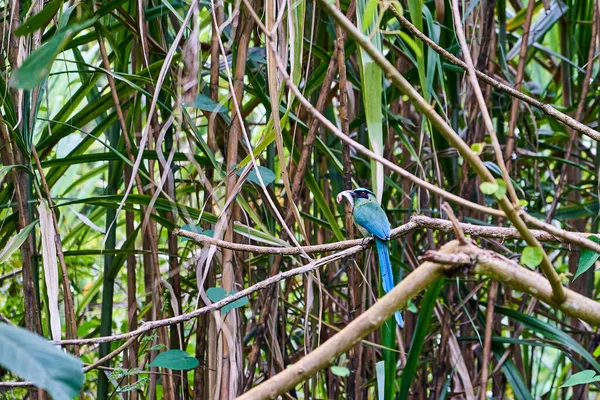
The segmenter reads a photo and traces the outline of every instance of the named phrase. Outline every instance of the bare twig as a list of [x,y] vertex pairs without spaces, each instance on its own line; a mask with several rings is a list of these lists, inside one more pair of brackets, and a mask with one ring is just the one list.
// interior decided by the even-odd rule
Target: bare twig
[[[569,127],[597,141],[600,141],[600,132],[593,129],[571,117],[557,110],[550,105],[533,98],[479,71],[476,71],[478,79],[495,88],[532,106],[537,108],[549,116]],[[393,13],[400,23],[414,35],[439,54],[464,70],[468,69],[466,63],[441,47],[419,30],[393,7],[389,7],[388,10]]]
[[[434,193],[447,200],[478,211],[486,214],[503,217],[505,215],[502,211],[483,206],[466,200],[461,197],[448,192],[426,181],[419,178],[400,167],[396,164],[376,154],[361,144],[351,139],[342,132],[332,123],[320,113],[315,108],[302,94],[297,86],[291,80],[285,69],[282,61],[276,57],[279,70],[286,83],[309,113],[316,117],[323,125],[341,140],[360,152],[372,159],[379,162],[390,169],[419,186]],[[341,18],[348,22],[349,26],[354,26],[337,10]],[[432,106],[426,105],[432,110]],[[355,41],[357,36],[353,35]],[[380,55],[386,61],[384,57]]]
[[498,282],[494,280],[489,285],[486,314],[486,320],[484,341],[483,356],[481,371],[481,385],[479,395],[480,400],[485,400],[487,395],[487,389],[488,373],[489,369],[488,365],[490,361],[493,324],[494,309],[498,288]]
[[[363,48],[382,69],[393,84],[410,99],[411,103],[422,113],[448,142],[452,146],[456,148],[463,157],[481,178],[484,182],[496,183],[494,177],[479,157],[435,110],[433,106],[427,102],[387,59],[383,54],[376,49],[365,35],[334,6],[325,0],[321,0],[319,4],[346,32],[350,36]],[[561,303],[564,299],[564,289],[557,273],[540,244],[529,231],[526,225],[516,211],[514,205],[504,196],[497,199],[505,215],[519,231],[528,245],[542,249],[543,260],[540,266],[541,269],[552,285],[556,302]],[[334,132],[342,140],[348,139],[342,134],[338,135]],[[369,158],[376,159],[374,154],[369,154]],[[442,196],[449,198],[444,190]],[[510,189],[509,182],[506,186]]]
[[[250,245],[229,242],[189,231],[177,229],[173,234],[191,239],[199,243],[240,251],[263,254],[298,255],[304,252],[309,254],[342,250],[363,243],[370,243],[371,239],[355,239],[320,245],[298,247],[277,247]],[[600,238],[599,234],[571,232],[547,225],[533,217],[527,216],[526,221],[536,226],[545,228],[542,230],[530,230],[531,234],[538,240],[542,242],[564,242],[581,246],[600,252],[600,244],[594,242],[588,237],[596,237]],[[392,238],[401,237],[419,228],[426,228],[444,232],[453,232],[452,221],[430,217],[422,215],[413,215],[408,223],[393,229],[391,233]],[[458,222],[464,233],[473,236],[506,240],[523,238],[516,228],[482,226]]]
[[467,240],[458,220],[455,215],[451,207],[448,203],[445,203],[441,206],[448,216],[448,217],[452,224],[455,233],[461,245],[467,244]]
[[[387,320],[398,309],[403,307],[409,299],[419,293],[453,267],[427,262],[416,269],[371,308],[318,348],[288,368],[239,397],[238,400],[246,400],[273,399],[332,363],[338,357]],[[473,245],[460,246],[457,240],[444,245],[438,253],[460,257],[466,261],[472,260],[476,273],[494,278],[514,288],[539,298],[568,315],[579,318],[595,326],[600,325],[600,305],[595,301],[565,288],[565,301],[560,304],[553,301],[553,289],[549,281],[539,274],[493,252]]]
[[[535,2],[530,2],[527,7],[527,11],[523,29],[523,33],[521,36],[521,42],[518,67],[515,82],[514,90],[520,91],[524,75],[527,55],[528,41],[533,13],[535,6]],[[509,126],[506,137],[506,144],[504,156],[507,165],[507,169],[510,170],[511,157],[514,149],[516,140],[515,139],[514,130],[515,130],[519,107],[519,102],[517,97],[513,97],[511,107]]]
[[359,245],[348,248],[338,253],[321,258],[303,266],[280,273],[276,275],[238,292],[219,301],[185,314],[175,317],[143,323],[141,327],[136,330],[122,334],[95,338],[72,340],[53,341],[51,343],[63,345],[80,344],[87,344],[108,342],[136,337],[142,334],[162,327],[180,323],[194,318],[199,315],[218,310],[226,305],[239,299],[250,295],[257,291],[270,286],[282,280],[311,271],[320,267],[348,256],[363,251],[364,247]]

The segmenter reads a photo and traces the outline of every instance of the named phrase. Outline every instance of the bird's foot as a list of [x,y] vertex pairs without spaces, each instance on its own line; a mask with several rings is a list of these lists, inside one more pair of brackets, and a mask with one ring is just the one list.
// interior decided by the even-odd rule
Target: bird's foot
[[368,248],[370,237],[364,237],[361,241],[360,246],[364,249]]

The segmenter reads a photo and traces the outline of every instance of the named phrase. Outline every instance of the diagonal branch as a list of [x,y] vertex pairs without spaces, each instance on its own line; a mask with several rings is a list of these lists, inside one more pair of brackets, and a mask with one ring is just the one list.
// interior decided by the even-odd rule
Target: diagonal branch
[[[557,110],[549,104],[544,103],[525,94],[479,71],[476,71],[477,78],[498,90],[518,99],[540,110],[549,116],[569,127],[597,141],[600,141],[600,133],[575,119]],[[417,28],[393,7],[387,9],[397,18],[399,22],[415,36],[422,40],[426,45],[455,65],[467,71],[467,64],[437,44]]]
[[[298,247],[277,247],[252,245],[229,242],[189,231],[177,229],[172,232],[178,236],[188,238],[205,245],[212,245],[237,251],[243,251],[260,254],[300,255],[304,252],[308,254],[343,250],[361,244],[369,244],[373,241],[369,238],[361,239],[345,240],[327,244]],[[593,242],[590,237],[600,238],[599,234],[571,232],[554,227],[551,229],[546,229],[548,225],[525,213],[524,217],[527,222],[545,229],[543,230],[530,230],[531,234],[538,240],[542,242],[563,242],[588,248],[600,253],[600,244]],[[418,228],[426,228],[443,232],[454,232],[452,221],[420,215],[413,215],[409,222],[392,230],[391,237],[396,238],[404,236]],[[483,226],[466,223],[458,223],[459,227],[467,234],[477,237],[494,238],[505,240],[514,239],[523,239],[517,228]],[[0,276],[0,283],[4,277],[4,276]]]
[[[456,148],[463,157],[481,178],[484,182],[496,183],[494,177],[479,157],[435,110],[385,57],[374,47],[366,36],[333,5],[324,0],[320,0],[320,5],[336,23],[340,25],[372,58],[382,69],[393,84],[405,95],[409,98],[411,102],[431,123],[448,142],[452,146]],[[547,255],[537,240],[529,231],[525,223],[506,196],[497,199],[499,204],[506,216],[519,231],[528,245],[542,249],[543,259],[540,268],[551,283],[556,302],[561,303],[565,299],[564,290],[557,272],[553,267]]]
[[[445,274],[453,272],[456,267],[439,263],[425,262],[406,277],[390,292],[369,309],[322,345],[293,365],[239,397],[238,400],[252,400],[276,398],[329,365],[363,338],[380,326],[409,300]],[[476,273],[490,277],[539,299],[571,316],[579,318],[595,326],[600,325],[600,303],[565,288],[565,301],[558,305],[553,299],[553,289],[549,281],[537,273],[521,266],[514,262],[492,251],[482,249],[472,244],[460,246],[458,241],[453,241],[446,244],[436,253],[441,261],[447,259],[453,263],[459,258],[466,264],[473,264]]]

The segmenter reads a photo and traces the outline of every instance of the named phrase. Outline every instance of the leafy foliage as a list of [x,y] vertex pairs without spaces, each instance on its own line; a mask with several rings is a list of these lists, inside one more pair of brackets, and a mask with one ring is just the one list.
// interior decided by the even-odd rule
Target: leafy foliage
[[[394,66],[431,109],[467,143],[465,148],[480,158],[491,175],[483,182],[456,148],[389,79],[389,74],[314,1],[280,2],[201,2],[163,1],[139,8],[139,2],[25,2],[0,1],[3,18],[0,85],[0,316],[49,338],[50,309],[59,309],[62,337],[87,339],[135,331],[144,322],[175,317],[206,307],[268,278],[326,256],[318,253],[285,256],[232,250],[173,236],[175,227],[238,244],[280,248],[331,243],[358,236],[335,197],[342,190],[363,185],[375,191],[394,228],[408,222],[412,214],[441,219],[442,197],[423,181],[464,201],[452,204],[459,220],[481,226],[510,226],[510,221],[482,211],[508,196],[513,208],[567,230],[598,233],[598,142],[563,124],[551,108],[595,130],[598,124],[598,12],[594,1],[485,2],[473,0],[458,3],[476,70],[534,99],[525,103],[479,74],[482,89],[503,154],[497,155],[465,71],[412,32],[402,17],[452,56],[464,59],[453,20],[451,1],[333,1],[387,61]],[[292,389],[290,395],[325,398],[405,398],[415,395],[438,399],[457,393],[491,391],[494,398],[575,398],[598,391],[597,380],[596,342],[586,325],[503,284],[491,299],[490,282],[462,275],[456,280],[441,280],[409,303],[404,331],[387,323],[310,380]],[[379,294],[377,257],[367,249],[351,260],[336,261],[265,287],[222,308],[149,332],[106,363],[120,372],[87,371],[82,389],[100,399],[130,392],[204,398],[224,387],[241,394],[306,356],[374,304]],[[55,398],[73,397],[81,389],[81,363],[40,340],[17,359],[18,341],[30,341],[30,334],[11,334],[15,342],[0,340],[0,360],[10,371],[1,380],[31,379]],[[600,289],[593,267],[600,254],[564,241],[549,241],[542,245],[565,286],[593,300]],[[394,274],[398,279],[419,267],[419,257],[453,239],[452,233],[419,228],[389,244]],[[56,222],[61,296],[56,301],[45,296],[40,239]],[[542,251],[519,240],[471,236],[479,244],[536,270],[544,259]],[[116,340],[82,351],[81,358],[89,366],[126,342]],[[48,201],[54,220],[39,227],[39,200]],[[406,171],[392,170],[364,155],[361,145]],[[230,364],[212,357],[216,346],[235,355]],[[357,143],[347,147],[331,131],[333,126]],[[300,101],[301,93],[324,118],[320,119]],[[239,367],[244,377],[228,380],[227,372]],[[492,372],[484,386],[478,380],[487,367]],[[149,368],[158,373],[159,380],[141,375]],[[9,395],[26,398],[25,389],[14,389]],[[186,373],[163,373],[162,368],[190,371]],[[491,326],[486,320],[489,305],[494,313]],[[492,339],[489,350],[483,344],[487,332]],[[507,164],[508,178],[503,178],[501,160]],[[481,206],[468,209],[464,200]]]

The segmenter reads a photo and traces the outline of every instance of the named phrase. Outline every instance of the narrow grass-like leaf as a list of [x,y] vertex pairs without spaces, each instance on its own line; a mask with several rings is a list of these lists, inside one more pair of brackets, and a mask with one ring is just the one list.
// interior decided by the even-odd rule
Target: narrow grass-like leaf
[[15,236],[11,237],[5,246],[0,253],[0,264],[5,263],[16,250],[18,250],[25,241],[35,226],[39,222],[36,220],[24,228]]
[[14,31],[15,36],[24,36],[34,32],[49,23],[56,14],[63,3],[63,0],[52,0],[44,5],[42,9],[37,13],[29,18]]
[[600,365],[594,357],[577,341],[571,336],[557,327],[533,317],[508,308],[496,307],[495,310],[498,314],[504,315],[515,320],[522,324],[527,328],[539,334],[548,339],[553,340],[559,343],[567,349],[579,355],[589,363],[596,371],[600,373]]
[[445,279],[441,277],[435,284],[431,285],[425,294],[420,309],[420,311],[406,363],[401,376],[400,387],[398,394],[398,399],[407,399],[410,387],[414,379],[425,338],[428,333],[434,306],[438,296],[444,285]]
[[[586,248],[582,248],[581,251],[580,258],[578,264],[577,270],[575,275],[572,280],[574,281],[581,275],[591,268],[593,266],[600,256],[600,253],[591,250]],[[595,235],[588,238],[596,243],[599,243],[599,239]]]

